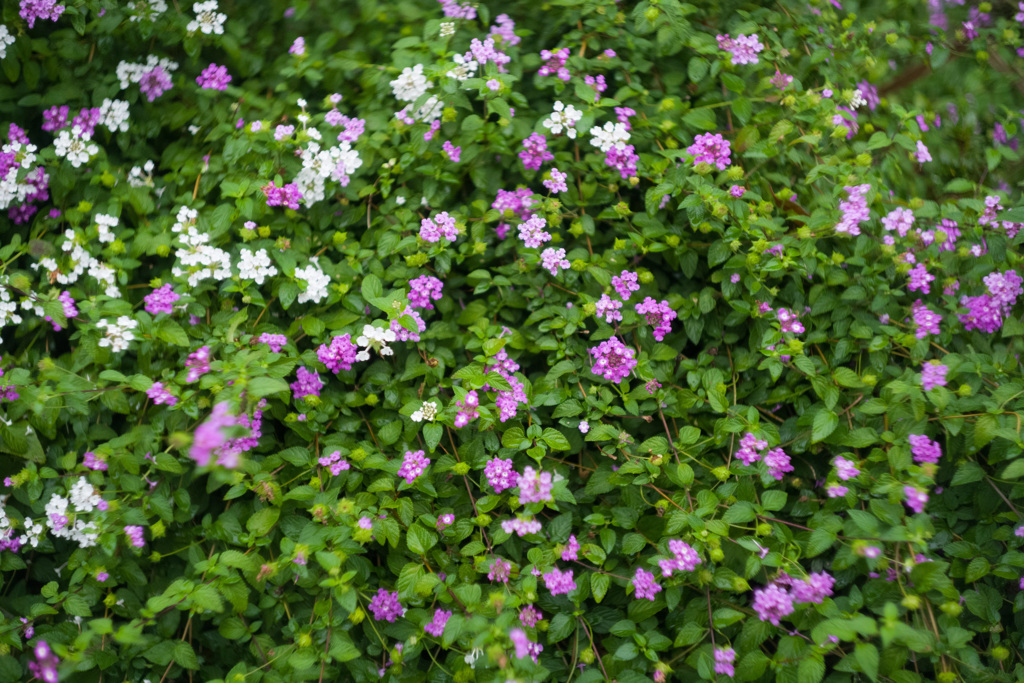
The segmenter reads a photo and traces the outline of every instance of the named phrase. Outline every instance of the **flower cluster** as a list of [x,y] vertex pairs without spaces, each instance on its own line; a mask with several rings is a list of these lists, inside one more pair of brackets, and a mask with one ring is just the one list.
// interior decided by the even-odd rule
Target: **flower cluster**
[[765,46],[759,42],[759,37],[755,34],[748,36],[742,34],[733,39],[727,34],[716,36],[719,49],[730,52],[731,63],[735,65],[754,64],[759,63],[758,53],[762,52]]
[[404,478],[407,484],[412,484],[425,470],[430,465],[430,460],[426,458],[423,450],[406,451],[402,463],[397,472],[397,475]]
[[694,156],[693,162],[695,166],[701,163],[706,163],[720,170],[726,169],[731,164],[731,143],[720,134],[708,133],[696,136],[692,145],[686,149],[687,153]]
[[337,476],[343,471],[350,470],[350,463],[342,457],[340,451],[333,451],[330,455],[319,457],[318,462],[319,466],[328,467],[333,476]]
[[602,377],[614,383],[622,382],[638,364],[635,358],[635,350],[628,347],[615,336],[588,350],[594,358],[594,364],[591,369],[594,374]]

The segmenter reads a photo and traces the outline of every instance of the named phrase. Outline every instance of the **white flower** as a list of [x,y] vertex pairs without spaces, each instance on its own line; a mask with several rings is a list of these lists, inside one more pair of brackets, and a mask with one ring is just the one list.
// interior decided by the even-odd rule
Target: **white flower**
[[132,13],[129,18],[133,23],[142,20],[154,21],[156,15],[165,11],[169,8],[164,0],[129,0],[127,10]]
[[858,87],[854,91],[849,103],[851,109],[856,109],[866,104],[866,100]]
[[205,2],[201,2],[193,4],[193,10],[197,15],[196,19],[188,24],[187,29],[188,33],[193,33],[198,30],[206,34],[217,34],[219,35],[224,33],[223,25],[227,18],[225,14],[217,12],[219,3],[215,0],[208,0]]
[[57,156],[67,158],[75,168],[79,167],[100,151],[96,144],[90,144],[91,136],[83,132],[79,126],[75,126],[70,133],[66,129],[60,132],[59,136],[55,141],[55,152]]
[[393,355],[393,350],[387,344],[396,341],[397,337],[395,332],[389,328],[378,328],[369,324],[365,324],[361,336],[356,339],[356,344],[365,348],[359,351],[356,357],[356,361],[364,361],[369,359],[369,349],[372,348],[378,351],[381,356]]
[[300,108],[304,110],[305,109],[307,105],[307,101],[303,98],[298,98],[297,103],[297,104]]
[[474,647],[464,658],[465,663],[470,666],[473,666],[475,662],[483,653],[482,649]]
[[420,408],[411,415],[411,419],[416,422],[420,422],[424,420],[429,422],[433,422],[438,412],[438,407],[436,403],[432,401],[424,402]]
[[272,277],[278,273],[277,269],[272,265],[266,249],[261,249],[256,252],[243,248],[240,253],[240,258],[238,264],[239,274],[241,278],[254,280],[258,285],[262,285],[266,277]]
[[453,61],[457,64],[454,68],[446,73],[446,77],[453,78],[459,81],[464,81],[475,75],[478,65],[476,61],[470,60],[466,60],[462,54],[457,54],[453,56]]
[[102,243],[109,243],[114,241],[115,237],[110,228],[119,226],[119,219],[115,217],[103,214],[99,214],[95,217],[98,233],[98,240]]
[[405,67],[398,78],[389,82],[398,101],[413,102],[433,86],[432,82],[426,79],[423,73],[424,67],[421,63],[411,67]]
[[575,139],[577,134],[575,126],[583,116],[582,112],[578,110],[571,104],[567,107],[560,101],[556,101],[554,105],[554,111],[549,118],[543,121],[543,125],[556,135],[561,133],[564,127],[566,131],[566,135],[570,138]]
[[440,37],[447,37],[455,34],[455,22],[441,22],[440,27]]
[[129,106],[127,101],[113,100],[105,98],[100,109],[100,123],[106,127],[112,132],[122,131],[126,133],[129,129],[128,122],[130,117],[129,112]]
[[6,25],[0,24],[0,59],[6,57],[6,50],[8,46],[14,44],[15,40],[14,36],[11,35]]
[[400,195],[398,196],[397,196],[395,200],[396,204],[400,206],[405,204],[407,200],[406,201],[406,197]]
[[590,134],[592,135],[591,144],[598,148],[602,153],[606,153],[612,146],[623,149],[630,138],[630,134],[623,123],[618,123],[606,122],[603,127],[595,126],[590,129]]
[[330,277],[320,270],[317,257],[313,257],[309,259],[311,264],[302,269],[297,269],[294,274],[295,278],[306,282],[306,290],[299,293],[297,299],[298,303],[304,303],[310,301],[316,303],[320,303],[328,294],[327,288],[330,283]]
[[201,129],[201,127],[196,125],[189,125],[188,128],[189,132],[193,135],[196,135]]
[[128,182],[131,187],[153,187],[152,172],[154,168],[154,162],[151,160],[147,160],[142,167],[136,166],[132,167],[128,176]]
[[120,316],[115,323],[105,320],[101,320],[97,323],[97,327],[101,329],[105,329],[105,337],[99,341],[98,345],[102,347],[111,347],[112,352],[117,352],[122,351],[128,348],[128,342],[135,339],[132,330],[138,326],[138,322],[133,320],[127,316]]
[[75,483],[69,493],[71,504],[77,512],[86,513],[91,512],[101,503],[102,499],[96,492],[94,488],[84,477],[80,477]]

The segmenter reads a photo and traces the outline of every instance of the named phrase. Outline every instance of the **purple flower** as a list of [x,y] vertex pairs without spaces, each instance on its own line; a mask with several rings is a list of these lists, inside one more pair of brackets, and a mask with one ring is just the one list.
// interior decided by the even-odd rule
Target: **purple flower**
[[577,560],[580,547],[575,535],[571,535],[561,554],[561,559],[564,561],[570,561]]
[[545,162],[554,159],[554,156],[548,151],[546,137],[542,134],[534,132],[526,139],[522,142],[522,149],[518,154],[523,163],[525,168],[531,170],[537,170]]
[[488,484],[494,488],[496,493],[500,493],[505,490],[516,486],[516,480],[517,476],[513,468],[513,461],[509,459],[492,458],[486,465],[484,470]]
[[762,622],[767,621],[778,627],[780,619],[791,614],[794,610],[793,598],[789,592],[773,583],[754,591],[753,609],[757,612],[758,617]]
[[638,364],[635,358],[635,350],[628,347],[614,336],[593,348],[589,349],[589,353],[594,357],[594,364],[591,369],[594,374],[602,377],[614,383],[622,382]]
[[[62,14],[65,10],[65,5],[57,4],[56,0],[21,0],[19,14],[28,24],[28,28],[33,28],[37,19],[47,19],[51,21],[56,21]],[[57,676],[54,672],[54,682]]]
[[523,241],[525,246],[529,248],[538,248],[551,239],[551,235],[544,230],[547,224],[544,218],[535,214],[519,225],[519,236]]
[[435,637],[441,637],[443,633],[446,624],[452,615],[452,612],[441,609],[436,609],[431,623],[427,624],[424,629],[427,633]]
[[565,269],[570,268],[570,262],[565,258],[566,252],[564,248],[555,249],[553,248],[547,248],[541,253],[542,266],[548,270],[553,276],[557,276],[560,268]]
[[790,472],[794,469],[790,462],[790,457],[780,448],[776,448],[767,452],[764,456],[764,462],[768,469],[769,474],[777,480],[782,480],[784,473]]
[[143,527],[134,525],[129,525],[124,527],[124,531],[130,540],[133,546],[139,548],[144,547],[145,544]]
[[857,88],[860,92],[862,97],[865,101],[871,111],[874,111],[880,103],[877,87],[866,81],[862,81],[857,84]]
[[551,472],[539,472],[535,470],[531,466],[527,466],[522,474],[517,479],[516,485],[520,491],[519,497],[520,503],[547,502],[553,501],[552,491],[553,487],[552,476]]
[[781,73],[777,68],[775,74],[770,80],[771,84],[783,91],[793,82],[794,78],[793,76]]
[[433,310],[434,306],[430,303],[431,299],[437,301],[441,299],[443,285],[442,281],[435,277],[424,275],[409,281],[410,291],[408,298],[411,307]]
[[653,573],[648,572],[638,566],[632,581],[635,591],[636,598],[641,599],[647,599],[653,601],[656,599],[656,594],[662,590],[661,586],[655,582]]
[[541,611],[535,608],[531,603],[521,609],[519,617],[521,622],[528,627],[533,627],[542,619],[542,615]]
[[596,317],[600,318],[604,317],[606,323],[611,323],[622,320],[622,315],[620,311],[623,305],[621,301],[612,300],[607,294],[603,294],[601,299],[596,304]]
[[840,202],[839,208],[843,215],[835,228],[836,233],[843,233],[855,236],[860,234],[859,224],[869,219],[866,195],[871,188],[868,183],[856,186],[845,186],[844,190],[848,193],[848,199]]
[[947,382],[946,375],[948,371],[948,367],[936,361],[925,363],[922,367],[921,380],[924,391],[929,391],[936,387],[945,386]]
[[455,146],[449,141],[445,141],[442,146],[444,152],[453,163],[457,163],[460,161],[461,151],[462,150],[461,146]]
[[[40,641],[33,647],[33,653],[35,657],[35,661],[30,661],[28,664],[30,672],[33,676],[47,683],[58,683],[58,678],[57,667],[60,662],[56,655],[54,655],[45,641]],[[23,0],[23,8],[25,2],[31,2],[34,0]],[[62,13],[64,6],[59,6]],[[22,11],[24,16],[24,8]]]
[[926,265],[922,263],[917,265],[908,272],[910,280],[908,284],[908,291],[920,291],[924,294],[930,293],[930,283],[935,280],[935,276],[928,273]]
[[155,65],[143,73],[139,80],[140,91],[146,96],[148,101],[152,102],[158,97],[173,87],[170,76],[163,66],[159,65]]
[[318,374],[309,370],[304,367],[300,367],[297,372],[297,381],[290,385],[293,393],[294,400],[300,400],[307,396],[320,396],[320,392],[324,385]]
[[756,34],[748,36],[742,34],[733,39],[727,34],[717,36],[719,49],[727,51],[731,54],[731,61],[732,65],[757,64],[759,60],[757,54],[763,51],[764,45],[760,43],[759,38]]
[[624,145],[620,147],[613,145],[606,151],[605,162],[607,166],[616,170],[620,173],[620,177],[625,180],[637,175],[637,164],[639,157],[635,152],[635,147],[632,145]]
[[169,314],[173,313],[173,304],[181,298],[178,294],[174,292],[171,284],[166,284],[156,289],[144,298],[146,312],[154,316],[160,313],[165,313]]
[[298,36],[293,42],[288,51],[290,55],[299,56],[304,56],[306,49],[304,37]]
[[916,339],[924,339],[929,334],[940,334],[940,329],[939,325],[942,319],[941,315],[930,310],[920,300],[916,300],[913,309],[913,314],[914,322],[917,326],[915,333]]
[[924,435],[919,435],[913,434],[908,436],[914,461],[918,463],[929,463],[934,464],[938,462],[942,455],[941,447],[938,442],[933,441]]
[[735,670],[733,665],[736,655],[734,648],[727,647],[725,648],[715,648],[714,653],[715,664],[714,673],[731,677],[735,675]]
[[221,91],[226,90],[227,86],[233,78],[228,74],[226,66],[219,66],[212,62],[208,67],[206,67],[196,79],[197,84],[203,89],[211,89]]
[[854,478],[859,475],[860,471],[856,466],[855,463],[842,457],[837,457],[834,462],[837,469],[837,474],[840,479],[845,481]]
[[721,134],[706,133],[696,137],[693,144],[685,151],[694,156],[694,165],[704,162],[713,165],[719,170],[723,170],[731,164],[731,143],[723,138]]
[[465,427],[470,421],[479,417],[479,400],[477,390],[472,390],[466,394],[464,398],[456,401],[455,404],[459,409],[453,425],[457,428]]
[[740,442],[740,447],[736,452],[736,457],[748,466],[761,459],[762,455],[758,452],[766,449],[768,445],[767,441],[759,439],[752,433],[748,432],[742,438]]
[[629,300],[631,293],[640,289],[637,273],[624,270],[617,276],[613,276],[611,280],[611,284],[623,301]]
[[429,459],[426,458],[423,450],[406,451],[404,457],[403,462],[396,474],[400,477],[404,477],[407,484],[412,484],[418,476],[422,474],[430,463]]
[[301,191],[295,183],[289,183],[279,188],[273,183],[269,183],[261,188],[266,196],[266,204],[268,207],[283,206],[293,210],[299,210],[299,201],[303,196]]
[[642,303],[636,304],[635,308],[636,312],[644,316],[649,325],[654,325],[653,336],[656,341],[663,341],[665,335],[671,332],[671,321],[677,318],[677,314],[671,308],[667,300],[659,302],[651,297],[646,297]]
[[848,487],[837,484],[831,484],[825,488],[829,498],[835,498],[844,497],[849,491]]
[[405,610],[399,602],[397,592],[389,592],[383,588],[379,588],[376,594],[369,604],[369,608],[373,614],[375,620],[379,621],[384,620],[390,623],[394,623],[397,618],[404,616]]
[[666,578],[671,576],[673,572],[680,571],[692,571],[702,562],[695,549],[684,542],[676,539],[671,539],[668,544],[670,552],[675,556],[671,559],[667,559],[659,560],[659,566]]
[[916,513],[922,513],[925,505],[928,500],[928,493],[911,486],[905,486],[903,490],[906,498],[905,503],[908,507]]
[[317,358],[335,374],[343,370],[351,370],[352,364],[356,362],[358,347],[350,341],[352,337],[348,334],[333,337],[330,345],[321,344],[317,351]]
[[272,352],[279,353],[283,347],[287,342],[287,337],[282,334],[278,334],[262,333],[257,340],[261,343],[267,344]]
[[746,190],[743,186],[736,185],[732,185],[729,190],[731,195],[736,198],[741,198],[745,194]]
[[489,581],[503,583],[507,583],[511,572],[511,563],[505,561],[501,558],[496,558],[492,564],[487,576]]
[[319,465],[328,467],[333,476],[337,476],[343,471],[349,470],[351,466],[348,462],[341,457],[340,451],[333,451],[330,455],[321,457],[318,460]]
[[162,382],[154,382],[146,392],[148,397],[153,400],[155,405],[166,404],[170,406],[176,405],[178,399],[167,390]]
[[435,243],[439,242],[442,236],[448,240],[454,242],[458,235],[455,219],[446,212],[441,212],[432,218],[425,218],[421,219],[421,226],[419,235],[425,242]]
[[529,656],[536,663],[538,663],[538,655],[543,651],[543,647],[538,643],[533,643],[521,629],[515,628],[508,634],[515,648],[517,658],[521,659]]
[[561,571],[556,568],[552,568],[551,571],[542,576],[546,588],[551,592],[552,596],[563,594],[567,594],[576,589],[576,585],[573,579],[573,570]]
[[791,585],[793,596],[797,603],[810,603],[821,604],[825,598],[832,595],[835,581],[833,577],[826,572],[812,573],[803,581],[793,581]]
[[555,193],[568,191],[568,187],[565,181],[568,176],[560,171],[556,168],[552,168],[548,173],[549,178],[542,181],[542,184],[550,191]]
[[548,50],[541,50],[540,55],[542,61],[544,62],[538,71],[538,75],[543,76],[554,75],[564,81],[569,81],[571,76],[569,71],[565,66],[570,55],[570,48],[560,48],[553,52]]
[[229,406],[225,401],[216,405],[206,421],[196,428],[190,450],[189,455],[200,467],[209,465],[212,453],[228,442],[223,430],[236,424],[236,419],[229,411]]

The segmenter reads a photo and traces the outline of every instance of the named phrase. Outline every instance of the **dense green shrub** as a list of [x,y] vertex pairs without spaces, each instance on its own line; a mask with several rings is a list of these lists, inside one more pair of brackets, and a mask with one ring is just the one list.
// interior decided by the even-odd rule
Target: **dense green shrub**
[[0,417],[0,680],[127,681],[693,681],[1019,681],[1024,675],[1022,367],[1020,210],[1024,3],[965,4],[946,0],[725,2],[562,0],[477,4],[461,0],[200,2],[150,0],[10,0],[1,9],[0,312],[3,339]]

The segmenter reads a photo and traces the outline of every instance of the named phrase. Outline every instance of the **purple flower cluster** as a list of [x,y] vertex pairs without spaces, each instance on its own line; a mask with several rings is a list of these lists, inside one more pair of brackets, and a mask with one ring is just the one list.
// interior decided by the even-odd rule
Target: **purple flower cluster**
[[369,607],[375,620],[379,621],[383,620],[393,624],[397,618],[404,616],[405,610],[402,606],[399,601],[397,592],[390,592],[383,588],[379,588],[376,594],[370,602]]
[[154,290],[148,295],[144,297],[145,309],[147,313],[154,316],[160,313],[173,314],[173,305],[181,298],[179,294],[175,293],[171,284],[165,284]]
[[100,471],[104,471],[108,469],[108,466],[106,462],[100,458],[97,458],[93,452],[86,452],[83,456],[83,466],[89,469]]
[[542,134],[534,132],[522,142],[522,148],[518,155],[523,163],[525,168],[529,170],[538,170],[544,162],[554,159],[554,156],[548,151],[546,137]]
[[543,229],[547,226],[545,218],[535,214],[519,225],[519,236],[523,241],[525,246],[531,248],[538,248],[546,242],[551,240],[551,235]]
[[194,382],[202,375],[210,371],[210,360],[211,354],[209,346],[204,345],[188,356],[184,364],[188,370],[186,381],[188,383]]
[[837,470],[837,475],[840,479],[845,481],[857,477],[860,472],[855,463],[847,459],[840,456],[835,459],[834,464]]
[[443,633],[446,624],[452,615],[452,612],[437,608],[431,622],[424,627],[425,632],[435,637],[441,637]]
[[569,71],[565,66],[570,55],[570,48],[560,48],[552,52],[546,49],[540,51],[540,56],[543,63],[538,72],[538,76],[546,76],[553,75],[564,81],[569,81],[571,76]]
[[517,475],[513,468],[513,461],[510,459],[493,458],[486,463],[484,471],[488,484],[493,487],[496,493],[500,493],[505,490],[516,486]]
[[922,366],[921,380],[924,391],[929,391],[936,387],[945,386],[947,382],[946,377],[949,368],[941,363],[935,362],[929,362]]
[[764,462],[768,469],[769,475],[776,479],[781,481],[785,473],[790,472],[794,469],[791,464],[790,457],[786,454],[782,448],[775,448],[767,452],[764,456]]
[[318,373],[311,371],[304,367],[300,367],[297,371],[297,380],[290,385],[295,400],[300,400],[307,396],[320,396],[320,392],[324,385]]
[[511,568],[511,564],[501,558],[496,558],[492,564],[487,576],[489,581],[503,583],[507,583],[510,576]]
[[605,162],[608,167],[618,171],[623,180],[627,180],[632,177],[637,175],[637,164],[639,160],[639,156],[635,151],[634,145],[625,145],[621,147],[614,145],[606,151]]
[[759,60],[757,54],[763,51],[764,45],[760,43],[759,38],[756,34],[749,36],[739,35],[734,39],[727,34],[716,36],[719,49],[730,52],[732,65],[757,64]]
[[131,542],[133,546],[139,548],[144,547],[145,544],[143,527],[134,525],[129,525],[124,527],[124,532]]
[[48,132],[59,131],[68,125],[68,118],[70,110],[66,104],[59,106],[53,106],[48,109],[43,111],[44,122],[41,127],[42,130]]
[[[913,225],[915,218],[912,211],[902,207],[900,207],[888,213],[881,221],[885,230],[890,231],[896,231],[900,237],[905,237],[909,230]],[[867,220],[867,211],[865,202],[864,209],[864,217],[862,220]]]
[[714,651],[714,658],[715,662],[714,671],[717,674],[733,677],[735,674],[735,670],[733,663],[737,654],[733,648],[727,647],[725,648],[716,648]]
[[575,535],[571,535],[562,551],[560,556],[563,561],[573,561],[578,560],[578,554],[580,547]]
[[228,440],[216,450],[218,458],[217,463],[229,468],[238,467],[240,455],[256,447],[261,436],[262,416],[262,410],[266,407],[267,403],[265,399],[260,399],[251,419],[245,414],[239,415],[234,421],[234,425],[249,429],[249,435]]
[[929,463],[933,464],[938,463],[942,455],[941,447],[939,443],[930,439],[925,435],[919,435],[913,434],[908,436],[908,440],[911,445],[911,451],[915,462],[920,463]]
[[[524,384],[513,375],[519,369],[519,365],[509,357],[505,349],[501,349],[493,358],[497,363],[493,366],[484,366],[485,373],[494,370],[508,382],[512,389],[499,391],[494,403],[499,410],[499,420],[503,422],[515,417],[517,413],[518,405],[528,403]],[[490,385],[484,385],[483,390],[491,390]]]
[[646,571],[640,567],[637,567],[632,583],[635,590],[635,596],[639,599],[646,599],[654,601],[658,592],[661,592],[662,588],[655,580],[654,574]]
[[568,187],[566,183],[567,175],[556,168],[552,168],[548,174],[549,178],[542,181],[542,184],[551,192],[555,193],[568,191]]
[[349,470],[351,466],[346,460],[341,457],[340,451],[335,451],[329,455],[318,458],[319,465],[327,467],[333,476],[337,476],[343,471]]
[[928,500],[928,496],[926,492],[912,486],[904,486],[905,504],[916,513],[923,513],[924,507]]
[[153,400],[155,405],[159,405],[166,404],[170,406],[175,406],[178,400],[167,390],[162,382],[154,382],[146,392],[148,397]]
[[767,448],[768,444],[765,440],[759,439],[752,433],[748,432],[741,438],[740,447],[736,452],[736,457],[748,466],[761,459],[762,456],[760,452]]
[[267,344],[272,352],[279,353],[287,341],[286,335],[280,334],[262,333],[257,340],[261,343]]
[[563,572],[556,568],[552,568],[552,570],[542,576],[545,586],[550,592],[552,596],[563,594],[567,594],[576,589],[576,585],[573,578],[573,570],[568,570]]
[[839,206],[842,216],[835,228],[835,233],[843,233],[855,236],[860,235],[860,223],[869,219],[869,210],[867,204],[866,194],[871,188],[870,183],[854,186],[845,186],[844,190],[849,194],[847,199],[840,202]]
[[606,323],[611,323],[622,320],[622,315],[619,309],[622,309],[622,302],[611,299],[607,294],[603,294],[601,299],[596,304],[596,314],[597,318],[604,317]]
[[497,49],[495,42],[493,38],[487,38],[482,41],[476,38],[472,38],[470,45],[470,50],[465,53],[463,57],[466,62],[476,61],[481,68],[490,61],[496,64],[499,72],[506,72],[504,65],[511,61],[511,57]]
[[452,163],[459,163],[462,149],[461,146],[454,146],[451,141],[445,141],[442,146],[444,152]]
[[219,66],[212,62],[209,66],[204,69],[196,79],[197,84],[203,89],[211,89],[221,91],[226,90],[227,86],[233,78],[228,74],[226,66]]
[[[19,14],[27,23],[29,28],[33,28],[37,19],[45,19],[56,22],[65,10],[65,6],[61,4],[57,4],[57,0],[21,0]],[[55,674],[53,679],[56,680]]]
[[[59,658],[51,651],[48,645],[45,641],[40,640],[33,648],[33,652],[35,656],[35,661],[30,661],[28,665],[30,673],[35,677],[47,683],[58,683],[58,676],[57,667],[60,662]],[[59,6],[62,13],[64,6]],[[21,16],[25,16],[23,8]]]
[[834,578],[826,572],[811,573],[805,580],[792,580],[791,587],[793,597],[797,603],[808,603],[821,604],[825,598],[832,595],[835,582]]
[[515,656],[520,659],[524,658],[528,656],[533,660],[535,664],[538,663],[538,656],[543,650],[543,646],[538,643],[531,642],[525,632],[517,628],[512,630],[509,634],[510,639],[515,647]]
[[550,272],[553,276],[557,276],[560,269],[566,269],[570,267],[570,262],[565,258],[566,252],[564,248],[547,248],[541,253],[542,266]]
[[623,301],[628,301],[632,292],[640,290],[637,273],[629,271],[623,270],[620,275],[611,277],[611,284]]
[[659,302],[651,297],[646,297],[642,303],[636,304],[635,309],[639,314],[643,315],[649,324],[654,326],[653,336],[656,341],[663,341],[665,335],[671,332],[671,321],[677,318],[676,313],[670,306],[666,300]]
[[[75,301],[69,292],[65,290],[59,294],[58,299],[62,304],[64,316],[69,320],[77,316],[79,312],[75,304]],[[53,321],[50,315],[46,315],[45,320],[53,325],[54,331],[59,331],[63,328]],[[1,376],[3,371],[0,371]]]
[[398,477],[404,477],[407,484],[412,484],[418,476],[422,474],[430,463],[429,459],[425,457],[425,453],[422,449],[415,451],[406,451],[401,465],[397,473]]
[[424,275],[414,279],[409,282],[410,290],[408,297],[409,302],[412,307],[433,310],[434,307],[430,300],[439,301],[442,297],[443,284],[441,280],[432,276]]
[[754,590],[753,608],[757,613],[758,617],[762,622],[767,621],[778,627],[780,619],[786,617],[794,611],[794,603],[793,596],[783,588],[773,582],[766,587]]
[[173,87],[170,75],[162,65],[157,64],[145,70],[139,78],[139,84],[140,90],[146,97],[149,102],[153,102],[158,97]]
[[541,523],[532,517],[526,518],[519,517],[509,520],[502,520],[501,527],[507,534],[516,533],[520,538],[529,534],[539,533],[542,529]]
[[279,188],[271,182],[267,185],[261,188],[267,198],[266,203],[267,207],[284,206],[293,210],[299,210],[299,201],[303,196],[296,183],[288,183]]
[[707,163],[715,167],[719,170],[723,170],[731,164],[731,143],[720,134],[707,133],[696,136],[693,144],[686,150],[688,154],[694,155],[694,164]]
[[592,373],[602,377],[614,383],[622,382],[638,364],[635,358],[635,350],[628,347],[615,337],[611,337],[594,348],[589,349],[589,353],[594,356],[595,362],[591,369]]
[[425,218],[421,219],[421,226],[419,235],[425,242],[438,243],[443,235],[448,241],[454,242],[458,235],[455,219],[446,212],[441,212],[432,218]]
[[527,466],[522,474],[517,479],[516,485],[519,489],[519,501],[522,503],[547,502],[553,501],[553,487],[552,474],[548,472],[537,472],[532,466]]
[[695,549],[686,543],[676,539],[671,539],[668,544],[669,550],[675,556],[671,559],[665,559],[659,560],[659,566],[663,573],[664,577],[669,577],[675,572],[692,571],[702,562]]
[[479,400],[477,390],[472,390],[466,394],[464,398],[455,402],[459,410],[454,421],[454,426],[457,428],[465,427],[471,420],[479,417]]
[[[390,321],[389,326],[390,330],[394,332],[398,341],[412,341],[416,342],[420,341],[419,333],[426,331],[426,324],[418,312],[409,307],[402,311],[399,317]],[[401,316],[409,316],[413,321],[417,328],[416,332],[410,330],[401,324],[400,319]]]
[[920,291],[925,294],[930,293],[930,283],[935,280],[935,276],[928,273],[925,264],[921,263],[912,268],[908,273],[910,280],[908,284],[908,291]]
[[343,370],[351,370],[352,364],[356,362],[358,347],[352,343],[350,334],[346,334],[333,337],[330,345],[321,344],[317,350],[317,358],[336,375]]
[[519,617],[522,624],[528,627],[534,627],[543,617],[543,613],[532,605],[532,604],[528,604],[520,610],[520,614]]
[[920,300],[916,300],[913,306],[913,318],[916,326],[915,335],[917,339],[923,339],[929,334],[940,334],[941,314],[932,311],[925,306]]

